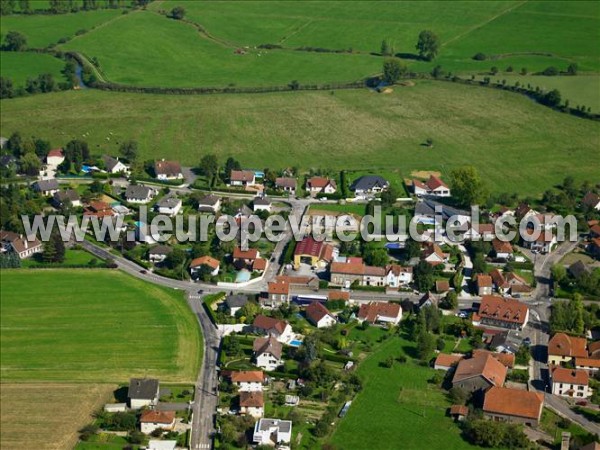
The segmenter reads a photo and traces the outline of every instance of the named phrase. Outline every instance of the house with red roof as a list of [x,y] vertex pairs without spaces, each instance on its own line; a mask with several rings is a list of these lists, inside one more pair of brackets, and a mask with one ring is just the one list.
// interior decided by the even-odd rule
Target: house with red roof
[[250,186],[256,184],[255,172],[250,170],[232,170],[230,174],[230,186]]
[[297,242],[294,252],[294,267],[297,271],[301,264],[307,264],[313,267],[325,267],[333,260],[334,246],[323,241],[317,241],[311,236],[306,236],[299,242]]
[[208,270],[210,270],[210,276],[217,276],[220,269],[220,261],[210,256],[206,255],[193,259],[190,264],[190,272],[192,276],[196,276],[200,274],[204,266]]
[[528,321],[529,315],[529,308],[524,304],[515,299],[502,297],[491,295],[486,295],[482,297],[479,309],[477,313],[473,315],[473,323],[476,327],[480,325],[521,330],[525,326]]
[[372,324],[379,323],[397,325],[400,321],[402,317],[402,309],[400,305],[396,303],[378,302],[371,302],[368,304],[361,304],[357,317],[360,322],[366,321]]
[[141,413],[140,422],[141,432],[145,434],[150,434],[159,428],[168,431],[173,429],[175,425],[175,411],[169,411],[147,410]]
[[255,370],[248,370],[244,371],[233,371],[229,376],[232,384],[238,388],[238,391],[249,391],[247,392],[256,391],[262,391],[265,380],[265,376],[263,371]]
[[562,363],[568,363],[577,359],[578,358],[588,358],[587,340],[583,337],[571,336],[564,333],[560,332],[553,335],[548,342],[548,359],[547,361],[549,365],[559,365]]
[[441,197],[451,197],[451,191],[448,185],[444,182],[438,176],[434,175],[430,175],[429,179],[424,182],[418,179],[412,179],[412,189],[414,194],[418,196],[428,195],[432,196]]
[[498,421],[514,423],[520,423],[534,427],[538,425],[541,417],[544,401],[544,394],[541,392],[506,388],[498,386],[493,386],[485,394],[483,409],[484,417],[494,421]]
[[337,322],[337,320],[321,302],[316,301],[308,305],[305,311],[306,317],[309,322],[318,328],[324,328],[334,326]]
[[335,180],[329,178],[317,176],[314,176],[307,179],[305,189],[310,195],[325,194],[331,194],[336,193],[337,187]]
[[507,368],[490,353],[474,354],[472,358],[464,359],[460,360],[457,365],[453,376],[452,383],[453,387],[458,387],[471,392],[482,390],[484,391],[494,386],[499,387],[503,387],[507,372]]
[[492,289],[493,285],[491,276],[486,274],[476,274],[474,278],[475,285],[476,287],[476,291],[477,295],[481,296],[486,295],[492,295]]
[[282,304],[289,303],[291,299],[290,296],[290,284],[288,280],[283,279],[274,281],[268,283],[268,289],[266,298],[261,298],[261,305],[264,307],[268,307],[273,308],[281,306]]
[[557,366],[551,366],[550,371],[550,376],[552,384],[552,394],[565,397],[580,398],[586,398],[591,395],[591,391],[589,387],[589,376],[587,371],[583,370],[568,368]]
[[164,159],[158,160],[160,161],[155,161],[154,168],[155,175],[158,180],[175,180],[184,178],[181,167],[180,163],[177,161],[167,161]]
[[266,336],[273,336],[280,342],[289,342],[293,336],[292,327],[288,322],[260,314],[255,317],[252,327],[255,333],[262,334]]

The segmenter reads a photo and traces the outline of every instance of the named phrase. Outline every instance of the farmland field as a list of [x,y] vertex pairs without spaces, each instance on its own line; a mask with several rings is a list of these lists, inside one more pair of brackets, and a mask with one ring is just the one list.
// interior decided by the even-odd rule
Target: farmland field
[[50,73],[57,82],[64,80],[61,71],[65,65],[63,61],[52,56],[43,54],[32,53],[0,52],[0,72],[1,76],[11,78],[15,87],[25,86],[27,78],[34,78],[41,74]]
[[[244,166],[277,169],[295,165],[302,168],[376,170],[399,169],[398,177],[409,177],[413,170],[438,170],[445,176],[453,168],[468,164],[476,166],[493,192],[516,192],[529,195],[539,194],[571,174],[578,180],[592,180],[598,174],[597,156],[600,143],[599,123],[555,112],[517,94],[494,89],[460,85],[446,82],[420,81],[413,87],[397,87],[393,94],[383,95],[368,90],[234,95],[190,96],[145,95],[101,92],[90,90],[49,94],[2,101],[1,127],[4,136],[18,130],[23,134],[49,138],[55,147],[86,134],[92,151],[117,153],[118,142],[132,138],[139,142],[141,159],[166,157],[179,160],[186,165],[197,165],[203,154],[215,152],[223,162],[228,155],[238,158]],[[37,112],[26,123],[20,119],[31,109]],[[434,140],[433,149],[421,146],[428,137]],[[573,161],[589,161],[591,164],[573,164]]]
[[459,428],[445,412],[451,404],[440,389],[427,383],[434,371],[430,368],[420,366],[410,359],[405,363],[395,363],[393,368],[382,368],[378,364],[390,356],[396,357],[402,354],[408,347],[414,348],[414,343],[393,336],[374,353],[361,363],[357,371],[363,382],[363,390],[354,400],[346,417],[339,421],[330,442],[340,449],[367,448],[379,450],[399,448],[398,439],[402,440],[401,448],[414,449],[418,448],[437,449],[476,449],[461,438]]

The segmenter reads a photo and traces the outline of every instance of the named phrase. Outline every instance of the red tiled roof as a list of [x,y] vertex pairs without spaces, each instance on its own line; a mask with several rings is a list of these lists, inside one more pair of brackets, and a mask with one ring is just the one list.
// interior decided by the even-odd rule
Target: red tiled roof
[[506,287],[507,283],[505,278],[500,269],[496,268],[494,268],[490,273],[493,282],[497,287],[502,288]]
[[600,359],[590,358],[581,358],[577,357],[575,363],[576,367],[583,366],[595,368],[600,368]]
[[294,251],[294,256],[303,256],[307,255],[328,261],[330,261],[333,248],[327,249],[327,247],[331,247],[330,245],[322,241],[316,241],[312,236],[308,236],[301,240],[303,241],[298,242]]
[[256,316],[252,325],[256,328],[263,330],[267,332],[273,329],[280,333],[280,334],[284,332],[288,324],[286,321],[281,320],[266,316],[261,314]]
[[464,355],[449,354],[439,353],[435,360],[434,365],[435,366],[451,367],[457,365],[459,361],[461,361],[464,357]]
[[232,170],[230,176],[231,181],[235,181],[248,182],[254,180],[256,174],[252,171],[246,170]]
[[141,413],[140,423],[155,423],[170,424],[174,421],[175,417],[175,412],[171,411],[148,410]]
[[477,285],[479,288],[484,287],[492,287],[492,280],[491,276],[482,274],[477,274],[475,278],[476,280]]
[[481,376],[491,383],[495,386],[502,386],[504,383],[507,371],[506,367],[490,354],[486,353],[482,353],[478,354],[474,354],[472,358],[466,359],[462,359],[458,364],[453,379],[453,383],[479,376]]
[[199,257],[192,260],[190,264],[190,267],[195,268],[193,267],[198,267],[204,265],[206,265],[210,267],[214,270],[218,269],[220,266],[220,261],[210,256],[206,255],[205,256]]
[[332,273],[351,274],[356,275],[364,275],[365,267],[364,263],[336,262],[331,263],[330,272]]
[[312,177],[307,180],[308,187],[311,188],[318,188],[322,189],[326,187],[329,183],[333,186],[332,187],[336,188],[336,184],[335,181],[329,179],[324,177]]
[[491,295],[483,295],[478,313],[481,318],[487,318],[511,323],[524,324],[526,320],[528,311],[528,307],[524,304],[514,299],[504,298]]
[[539,392],[514,389],[499,387],[495,386],[488,390],[485,395],[483,410],[485,412],[519,417],[538,420],[541,414],[544,401],[543,393]]
[[264,406],[263,391],[243,391],[239,393],[240,397],[240,407],[252,407],[259,408]]
[[596,355],[600,356],[600,341],[594,341],[596,342],[591,342],[588,346],[588,350],[591,357],[595,358],[597,357]]
[[64,157],[64,153],[62,148],[56,148],[58,149],[53,149],[48,152],[47,157],[47,158],[52,157]]
[[155,162],[155,171],[156,175],[176,176],[182,173],[181,166],[179,162],[175,161],[169,161],[161,160]]
[[275,185],[278,187],[283,187],[295,189],[296,187],[296,180],[295,178],[285,177],[277,177],[276,180]]
[[315,324],[319,322],[324,316],[331,315],[328,309],[319,302],[314,300],[306,309],[306,315],[309,320]]
[[502,241],[496,238],[492,240],[492,244],[493,248],[496,253],[513,253],[513,249],[511,243],[507,241]]
[[246,382],[258,382],[263,383],[264,379],[264,375],[263,371],[233,371],[230,375],[231,381],[235,383]]
[[469,410],[467,406],[465,405],[452,405],[450,409],[450,414],[453,415],[460,415],[464,416],[468,415]]
[[328,292],[328,300],[331,301],[339,300],[348,301],[350,298],[350,293],[346,291],[336,290],[332,290]]
[[431,175],[429,179],[428,179],[426,183],[427,187],[431,190],[434,190],[440,187],[448,188],[447,184],[443,182],[440,178],[434,175]]
[[395,303],[375,302],[361,305],[358,314],[358,318],[372,323],[376,321],[378,317],[397,318],[401,313],[401,308],[399,304]]
[[289,294],[289,283],[286,281],[277,281],[275,282],[269,282],[268,285],[268,293],[277,295],[282,294]]
[[515,363],[515,355],[509,353],[491,352],[487,350],[481,349],[474,349],[473,352],[473,356],[481,354],[490,354],[507,368],[513,368]]
[[553,383],[561,383],[581,385],[587,386],[589,382],[589,375],[585,370],[564,368],[559,366],[555,366],[551,371],[551,376]]
[[265,259],[261,258],[256,258],[253,262],[252,269],[255,270],[265,271],[267,265],[267,261]]
[[235,247],[234,250],[233,254],[233,258],[236,259],[253,260],[257,258],[258,256],[258,250],[253,248],[251,248],[247,250],[243,250],[242,251],[240,247]]
[[548,354],[553,355],[571,357],[588,357],[587,345],[587,341],[585,338],[570,336],[564,333],[557,333],[548,341]]

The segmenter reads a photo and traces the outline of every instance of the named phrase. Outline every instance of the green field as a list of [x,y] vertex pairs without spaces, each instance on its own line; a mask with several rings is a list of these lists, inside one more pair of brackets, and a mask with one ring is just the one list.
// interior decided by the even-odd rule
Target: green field
[[330,441],[339,449],[352,449],[369,448],[378,450],[404,448],[410,449],[425,448],[433,450],[456,449],[476,449],[461,438],[459,428],[445,412],[450,405],[441,389],[426,383],[434,371],[429,368],[420,366],[410,359],[405,363],[395,363],[392,369],[379,367],[379,363],[390,356],[396,357],[406,352],[406,349],[414,349],[414,343],[395,336],[385,342],[378,350],[361,363],[357,371],[363,380],[363,391],[354,399],[346,417],[340,420]]
[[[244,166],[277,169],[295,165],[304,168],[378,170],[398,169],[404,178],[415,170],[436,170],[447,176],[451,169],[467,164],[475,165],[494,192],[508,191],[529,195],[539,194],[562,180],[568,174],[579,180],[595,180],[599,168],[597,155],[600,144],[600,124],[553,111],[517,94],[493,89],[442,82],[424,81],[413,87],[398,87],[393,94],[385,95],[366,90],[251,95],[173,96],[112,93],[89,90],[58,93],[2,101],[1,130],[6,137],[18,129],[23,134],[49,138],[55,147],[86,134],[92,152],[117,154],[118,143],[130,138],[139,141],[141,159],[166,157],[179,160],[186,165],[197,165],[203,154],[215,152],[223,162],[229,155],[239,159]],[[434,139],[433,149],[420,145],[428,138]],[[21,117],[36,109],[36,114],[25,122]]]
[[28,78],[34,78],[41,74],[50,73],[57,82],[63,81],[64,78],[61,72],[65,65],[64,61],[49,55],[34,53],[0,52],[0,76],[10,78],[15,87],[24,86]]
[[180,293],[153,286],[115,271],[103,270],[58,270],[14,270],[2,273],[1,327],[0,331],[2,360],[1,367],[2,382],[19,381],[123,382],[134,376],[153,376],[169,382],[189,382],[195,379],[201,359],[201,339],[196,320]]

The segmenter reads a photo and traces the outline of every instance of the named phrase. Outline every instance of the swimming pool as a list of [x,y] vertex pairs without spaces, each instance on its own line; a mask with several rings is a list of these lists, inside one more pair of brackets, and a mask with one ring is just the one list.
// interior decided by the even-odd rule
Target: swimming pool
[[236,283],[245,282],[249,281],[251,278],[251,272],[250,272],[244,268],[237,273],[235,281]]
[[291,346],[298,347],[302,344],[302,341],[295,339],[289,342],[290,347]]

